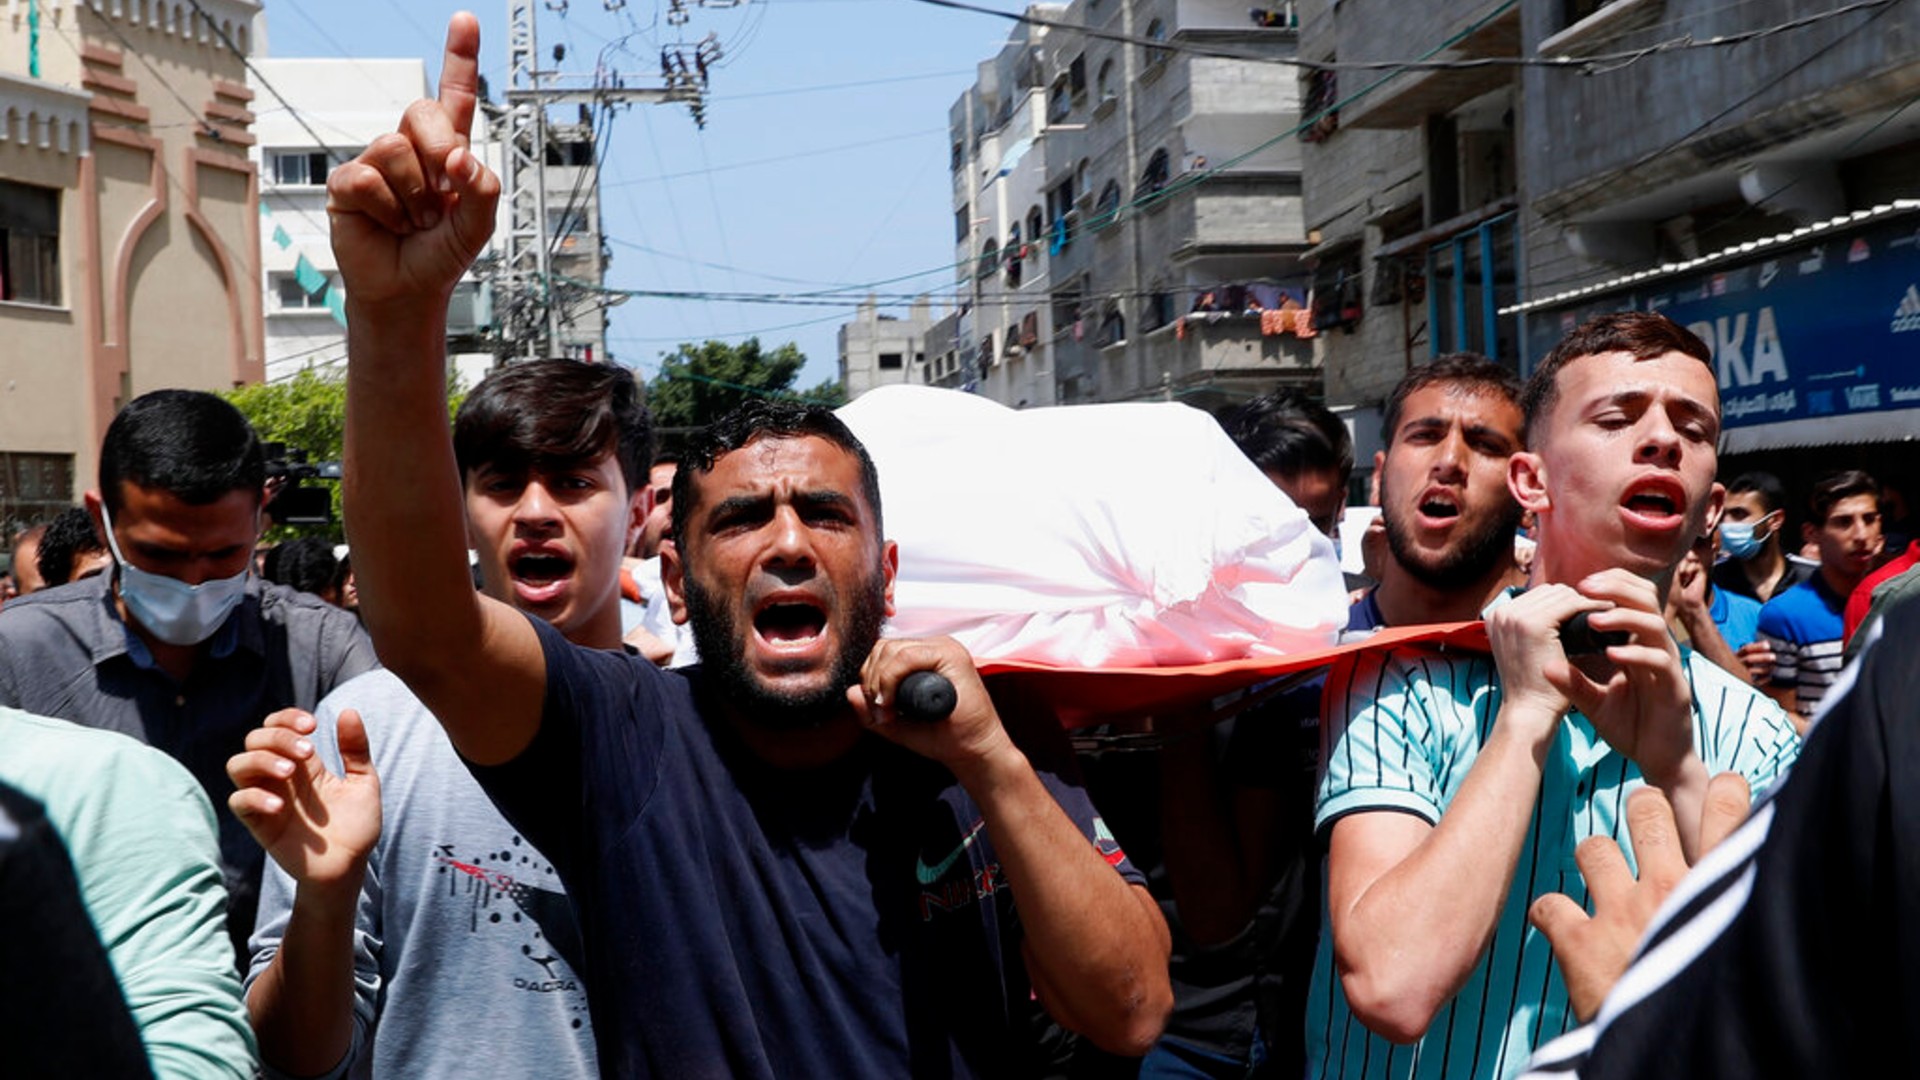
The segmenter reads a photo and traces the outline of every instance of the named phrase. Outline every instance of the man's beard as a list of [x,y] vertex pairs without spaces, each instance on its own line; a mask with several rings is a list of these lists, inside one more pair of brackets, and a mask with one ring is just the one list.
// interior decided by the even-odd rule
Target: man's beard
[[[1431,588],[1443,591],[1457,590],[1478,583],[1487,577],[1502,560],[1512,565],[1515,534],[1523,513],[1519,504],[1508,500],[1499,513],[1492,515],[1479,529],[1461,534],[1435,558],[1423,562],[1404,523],[1393,510],[1384,510],[1382,516],[1391,557],[1414,579]],[[1383,482],[1381,497],[1383,507],[1395,506]]]
[[[745,662],[745,640],[738,632],[732,607],[715,602],[690,571],[683,576],[683,595],[701,664],[713,677],[712,682],[745,723],[773,731],[797,731],[820,727],[847,705],[846,690],[859,681],[860,670],[879,637],[885,617],[885,577],[877,570],[847,597],[839,632],[840,643],[826,684],[810,692],[787,692],[764,685]],[[830,622],[821,632],[835,629]]]

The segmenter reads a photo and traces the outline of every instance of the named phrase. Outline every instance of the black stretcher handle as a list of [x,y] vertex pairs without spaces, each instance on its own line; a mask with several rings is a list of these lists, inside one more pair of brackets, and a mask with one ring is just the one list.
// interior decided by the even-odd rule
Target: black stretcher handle
[[951,682],[944,676],[933,670],[914,671],[901,680],[897,689],[896,712],[901,719],[920,722],[935,722],[947,719],[957,704],[957,693]]
[[1629,644],[1631,637],[1627,631],[1595,631],[1589,624],[1590,612],[1580,612],[1563,623],[1559,629],[1564,652],[1568,656],[1593,655],[1602,654],[1607,647]]

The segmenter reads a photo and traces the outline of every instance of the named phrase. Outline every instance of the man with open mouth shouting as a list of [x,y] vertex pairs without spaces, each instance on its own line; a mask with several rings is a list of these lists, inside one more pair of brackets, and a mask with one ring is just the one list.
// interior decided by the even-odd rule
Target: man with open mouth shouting
[[[228,767],[238,789],[229,802],[271,854],[247,979],[249,1008],[264,1063],[280,1074],[426,1078],[465,1075],[476,1059],[502,1074],[581,1079],[597,1073],[576,923],[550,860],[493,807],[424,705],[390,670],[376,670],[348,682],[322,701],[314,716],[289,710],[270,717]],[[621,650],[619,560],[646,517],[650,422],[632,374],[623,368],[546,359],[517,364],[491,374],[466,397],[455,422],[453,439],[468,532],[487,595],[549,624],[576,646]]]
[[[1572,1027],[1577,1019],[1546,937],[1528,924],[1528,904],[1545,893],[1586,898],[1573,855],[1580,840],[1597,834],[1628,843],[1623,812],[1628,791],[1651,783],[1673,801],[1688,854],[1695,849],[1709,774],[1735,770],[1760,792],[1797,754],[1798,737],[1778,706],[1740,679],[1676,645],[1662,610],[1676,563],[1714,518],[1725,492],[1714,482],[1721,409],[1708,349],[1697,337],[1658,314],[1604,315],[1572,331],[1540,364],[1521,396],[1524,447],[1507,462],[1508,487],[1540,524],[1531,587],[1488,608],[1492,656],[1416,647],[1364,653],[1335,665],[1324,694],[1324,769],[1315,826],[1329,841],[1326,927],[1309,996],[1309,1076],[1508,1077],[1522,1071],[1534,1047]],[[1582,612],[1598,634],[1616,637],[1599,652],[1582,656],[1560,629]]]
[[[1065,740],[1050,717],[1004,724],[965,651],[952,640],[875,640],[890,599],[898,555],[884,537],[874,469],[858,443],[830,413],[762,406],[718,424],[691,448],[674,482],[673,538],[662,546],[663,580],[677,617],[694,620],[705,668],[666,673],[637,658],[574,646],[552,627],[473,591],[467,577],[456,465],[444,423],[444,321],[449,293],[492,229],[500,183],[466,147],[477,91],[478,22],[462,14],[451,23],[439,99],[411,105],[401,125],[329,179],[333,242],[348,292],[349,358],[345,493],[364,616],[383,660],[431,710],[496,805],[555,865],[580,917],[586,981],[604,1075],[872,1076],[1017,1074],[1030,1064],[1034,1003],[1097,1044],[1137,1055],[1154,1041],[1169,1006],[1166,925],[1066,768],[1050,764]],[[904,677],[935,669],[958,691],[950,717],[931,723],[900,718],[894,704]],[[531,600],[542,599],[538,563],[526,568]],[[1016,742],[1009,725],[1045,741]]]

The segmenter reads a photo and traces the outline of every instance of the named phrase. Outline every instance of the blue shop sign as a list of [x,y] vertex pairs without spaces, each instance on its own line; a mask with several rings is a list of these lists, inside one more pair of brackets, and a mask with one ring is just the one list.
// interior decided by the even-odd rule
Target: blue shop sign
[[1530,355],[1543,356],[1557,338],[1597,313],[1634,309],[1660,311],[1698,334],[1714,351],[1726,429],[1920,408],[1920,216],[1902,215],[1889,222],[1852,233],[1831,233],[1799,245],[1782,245],[1744,262],[1729,262],[1692,275],[1660,279],[1571,308],[1536,313],[1529,318]]

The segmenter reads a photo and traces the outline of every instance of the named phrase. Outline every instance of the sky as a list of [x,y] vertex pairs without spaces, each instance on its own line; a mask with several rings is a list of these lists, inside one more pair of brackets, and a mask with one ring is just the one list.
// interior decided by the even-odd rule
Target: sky
[[[685,25],[669,25],[667,0],[629,0],[615,11],[603,0],[541,0],[536,33],[543,66],[551,68],[554,45],[568,49],[557,70],[587,80],[601,57],[631,85],[658,86],[661,47],[717,35],[724,54],[710,74],[706,129],[699,130],[685,105],[636,105],[616,112],[601,178],[603,225],[613,255],[606,284],[619,288],[769,293],[800,292],[920,275],[878,287],[887,293],[951,290],[952,220],[946,127],[948,107],[973,81],[976,64],[996,53],[1013,23],[906,0],[754,0],[723,7],[687,0]],[[423,58],[437,80],[446,17],[463,7],[476,12],[482,24],[482,69],[497,97],[506,82],[506,0],[477,5],[437,0],[265,0],[267,54],[274,57]],[[614,358],[652,377],[662,355],[683,341],[760,339],[764,347],[794,341],[809,358],[801,386],[836,377],[836,330],[854,308],[632,298],[612,310],[608,344]]]

